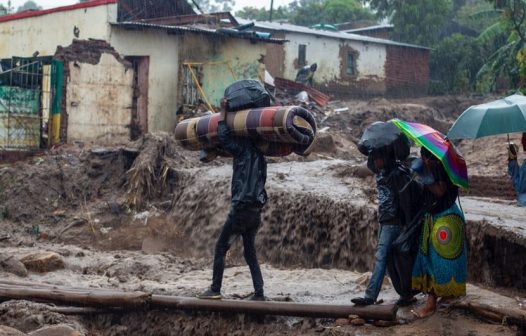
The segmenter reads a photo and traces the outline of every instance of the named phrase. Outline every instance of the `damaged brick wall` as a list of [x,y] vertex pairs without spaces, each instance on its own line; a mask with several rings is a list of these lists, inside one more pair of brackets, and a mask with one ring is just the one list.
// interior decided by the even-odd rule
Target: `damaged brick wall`
[[73,40],[72,44],[66,47],[58,46],[54,57],[64,61],[64,82],[62,103],[61,128],[61,142],[82,141],[95,141],[101,143],[124,141],[128,139],[131,116],[133,81],[133,72],[131,63],[124,59],[119,54],[107,41],[91,39],[87,40]]
[[58,46],[54,56],[56,58],[68,62],[76,62],[86,63],[94,65],[99,64],[102,53],[107,53],[112,55],[121,63],[126,67],[131,68],[131,63],[122,58],[119,54],[107,41],[94,39],[89,39],[87,40],[73,40],[71,45],[66,47]]
[[418,96],[425,95],[427,92],[429,77],[429,50],[395,46],[387,46],[387,58],[385,68],[387,80],[387,94],[390,96]]

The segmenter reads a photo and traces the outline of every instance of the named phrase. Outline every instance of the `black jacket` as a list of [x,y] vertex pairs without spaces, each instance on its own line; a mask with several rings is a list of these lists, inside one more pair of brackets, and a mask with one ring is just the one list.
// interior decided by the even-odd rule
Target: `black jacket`
[[228,128],[225,121],[220,121],[218,125],[218,136],[221,146],[233,156],[233,171],[231,189],[231,194],[232,206],[236,208],[256,207],[260,208],[267,202],[267,195],[265,189],[267,166],[265,157],[257,147],[253,144],[252,140],[234,136]]
[[382,225],[405,225],[409,224],[420,208],[422,203],[422,188],[417,182],[411,179],[411,175],[409,169],[397,162],[391,167],[376,174],[378,205],[378,211],[379,223]]

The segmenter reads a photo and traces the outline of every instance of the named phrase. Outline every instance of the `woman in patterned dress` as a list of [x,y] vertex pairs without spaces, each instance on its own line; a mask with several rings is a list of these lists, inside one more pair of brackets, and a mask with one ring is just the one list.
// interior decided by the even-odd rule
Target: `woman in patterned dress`
[[425,305],[411,312],[420,318],[430,316],[436,311],[438,298],[452,298],[466,295],[467,257],[467,250],[465,232],[465,221],[463,213],[456,203],[458,196],[458,187],[452,183],[440,161],[426,149],[422,147],[421,154],[423,165],[424,203],[426,208],[419,249],[413,269],[412,282],[413,289],[420,291],[428,295]]

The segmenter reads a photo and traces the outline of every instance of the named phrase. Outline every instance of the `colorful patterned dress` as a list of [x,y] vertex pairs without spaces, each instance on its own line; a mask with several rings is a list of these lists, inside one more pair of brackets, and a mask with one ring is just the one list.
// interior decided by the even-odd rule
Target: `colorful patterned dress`
[[439,297],[453,297],[464,296],[466,292],[467,260],[467,249],[465,235],[465,222],[464,217],[456,203],[448,209],[435,215],[427,214],[424,221],[420,246],[413,269],[412,282],[413,289],[419,290],[425,293],[433,293]]
[[451,183],[445,172],[440,171],[434,179],[444,181],[448,187],[448,192],[440,199],[433,196],[427,189],[423,198],[428,198],[427,203],[435,205],[425,214],[420,240],[420,244],[412,274],[412,288],[426,293],[433,293],[439,297],[457,297],[466,295],[467,259],[467,245],[465,233],[465,222],[464,215],[455,201],[458,196],[458,188]]

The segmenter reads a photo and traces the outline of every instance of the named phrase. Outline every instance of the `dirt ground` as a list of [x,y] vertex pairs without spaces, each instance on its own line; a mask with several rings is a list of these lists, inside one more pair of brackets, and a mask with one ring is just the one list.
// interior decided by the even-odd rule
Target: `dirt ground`
[[[139,141],[104,148],[80,143],[64,146],[24,161],[3,165],[0,169],[0,271],[3,279],[79,287],[133,290],[192,297],[210,284],[213,245],[228,211],[231,166],[229,160],[221,158],[207,164],[198,163],[197,153],[182,150],[169,134],[149,134]],[[365,158],[357,151],[355,144],[365,126],[374,121],[396,117],[426,123],[445,132],[453,120],[467,107],[491,99],[487,97],[433,97],[408,100],[375,99],[368,101],[336,102],[350,110],[318,116],[320,132],[316,152],[305,158],[292,155],[286,158],[270,158],[267,188],[270,198],[263,214],[263,225],[257,237],[258,255],[263,265],[266,293],[270,300],[348,304],[351,298],[363,293],[373,262],[377,230],[374,180],[364,165]],[[241,315],[146,311],[122,312],[90,316],[58,314],[46,304],[12,300],[0,303],[0,324],[28,333],[54,325],[66,324],[84,335],[457,335],[516,335],[522,332],[513,327],[491,324],[463,311],[444,307],[431,318],[414,321],[408,309],[399,310],[400,325],[382,328],[369,324],[362,326],[337,326],[333,320],[274,317],[259,318]],[[516,207],[513,193],[506,177],[506,136],[458,143],[468,163],[472,187],[461,199],[469,223],[470,249],[470,281],[467,298],[472,301],[520,310],[521,298],[526,297],[526,263],[522,258],[526,249],[525,210]],[[240,242],[235,241],[227,262],[223,291],[228,298],[241,299],[251,292],[250,274],[243,261]],[[29,254],[54,251],[64,260],[65,268],[45,273],[22,270],[12,262]],[[396,295],[387,278],[381,296],[385,303],[395,302]],[[518,135],[511,136],[518,143]]]

